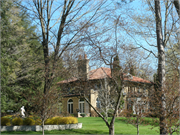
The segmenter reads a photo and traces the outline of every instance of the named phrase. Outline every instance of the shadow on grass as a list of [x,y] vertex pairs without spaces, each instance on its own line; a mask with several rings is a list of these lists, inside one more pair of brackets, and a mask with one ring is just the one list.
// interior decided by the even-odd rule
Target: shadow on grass
[[[82,130],[74,129],[76,130],[72,129],[68,129],[70,130],[59,130],[45,131],[45,135],[50,134],[69,134],[67,135],[74,134],[107,134],[107,132],[100,131],[96,130]],[[28,131],[17,131],[13,132],[13,131],[11,132],[2,132],[1,134],[5,135],[8,134],[6,135],[11,134],[17,134],[15,135],[20,134],[39,134],[37,135],[42,134],[42,132]]]
[[[142,126],[143,125],[148,125],[155,126],[153,127],[159,126],[159,121],[155,119],[142,119],[140,121]],[[130,124],[132,123],[128,121],[131,119],[123,118],[119,118],[118,120],[126,124]],[[135,117],[135,119],[136,119],[136,118]]]

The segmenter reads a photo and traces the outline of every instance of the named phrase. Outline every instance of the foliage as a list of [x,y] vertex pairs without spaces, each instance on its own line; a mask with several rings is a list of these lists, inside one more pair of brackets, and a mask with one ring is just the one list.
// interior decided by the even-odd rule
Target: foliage
[[1,126],[11,126],[11,124],[10,119],[5,117],[1,117]]
[[35,125],[41,125],[42,123],[41,119],[37,118],[39,119],[35,119]]
[[35,31],[36,27],[32,25],[32,21],[27,15],[27,11],[18,6],[19,1],[11,1],[1,0],[1,20],[2,18],[1,25],[1,48],[2,46],[1,53],[1,77],[2,75],[1,84],[1,102],[2,104],[1,109],[1,113],[5,114],[8,110],[12,110],[15,112],[19,111],[19,109],[23,104],[26,107],[28,103],[30,109],[30,103],[24,98],[22,93],[26,93],[32,90],[32,87],[40,88],[41,84],[41,76],[40,74],[41,68],[37,69],[37,65],[36,64],[40,65],[42,58],[43,58],[42,51],[39,51],[40,45],[37,34]]
[[77,118],[73,117],[61,117],[57,116],[57,117],[50,118],[45,121],[45,125],[53,125],[66,124],[74,124],[78,123],[78,122]]
[[12,120],[12,125],[15,126],[19,126],[23,125],[23,119],[19,117],[17,117]]
[[12,119],[13,115],[5,115],[7,116],[3,116],[3,118],[7,118]]
[[[63,117],[58,116],[50,118],[45,121],[45,125],[53,125],[68,124],[74,124],[78,123],[78,119],[75,117]],[[16,126],[25,125],[31,126],[34,125],[41,125],[42,123],[41,119],[40,119],[36,117],[32,117],[32,116],[24,119],[17,117],[13,118],[12,120],[12,124],[13,126],[18,125]],[[1,125],[4,126],[11,126],[11,118],[10,120],[9,116],[3,116],[5,117],[1,117]]]
[[23,121],[23,125],[28,125],[31,126],[36,124],[34,123],[36,123],[34,119],[30,118],[25,118]]
[[79,114],[83,117],[85,117],[87,115],[84,113]]
[[78,122],[77,118],[73,117],[63,117],[62,122],[62,124],[74,124],[78,123]]
[[110,109],[108,111],[108,117],[112,117],[113,115],[114,110]]

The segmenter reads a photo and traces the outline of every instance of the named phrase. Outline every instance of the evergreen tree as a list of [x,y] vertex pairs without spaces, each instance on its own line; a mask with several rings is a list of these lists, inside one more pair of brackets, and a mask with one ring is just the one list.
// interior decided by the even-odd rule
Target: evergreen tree
[[2,0],[1,3],[1,60],[1,113],[5,113],[8,109],[9,110],[19,111],[20,106],[28,104],[25,98],[23,98],[23,94],[34,89],[32,87],[36,88],[41,87],[41,68],[36,65],[41,65],[43,56],[40,50],[41,46],[38,40],[37,35],[35,32],[36,27],[31,25],[31,22],[27,16],[26,12],[18,7],[14,2]]

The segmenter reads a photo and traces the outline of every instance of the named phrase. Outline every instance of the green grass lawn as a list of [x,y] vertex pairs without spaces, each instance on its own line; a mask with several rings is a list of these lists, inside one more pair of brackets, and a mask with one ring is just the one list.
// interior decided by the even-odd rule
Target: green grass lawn
[[[83,123],[82,129],[63,130],[61,131],[53,130],[55,131],[45,131],[45,134],[108,134],[108,129],[105,123],[101,118],[97,117],[86,117],[84,118],[78,118],[78,122],[81,123]],[[116,118],[115,125],[115,134],[136,134],[136,129],[133,125],[129,124],[128,124],[124,121],[118,119],[120,118]],[[149,134],[153,135],[157,134],[158,135],[160,133],[156,131],[159,131],[158,127],[154,127],[153,129],[149,129],[153,127],[149,125],[147,126],[140,125],[139,129],[139,133],[145,135]],[[2,134],[42,134],[42,132],[38,132],[26,131],[28,132],[22,131],[17,131],[15,132],[2,132]]]

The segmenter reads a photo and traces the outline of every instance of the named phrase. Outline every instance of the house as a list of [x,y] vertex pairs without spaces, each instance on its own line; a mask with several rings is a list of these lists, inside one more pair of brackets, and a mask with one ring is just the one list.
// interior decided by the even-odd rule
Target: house
[[[102,90],[102,88],[105,84],[105,82],[109,81],[107,88],[108,89],[110,90],[113,83],[113,82],[111,70],[112,69],[103,67],[93,70],[89,71],[89,60],[85,54],[83,60],[80,55],[78,62],[77,60],[78,66],[78,77],[73,77],[69,79],[58,82],[58,84],[61,88],[63,97],[62,102],[63,109],[62,110],[63,112],[67,112],[74,115],[75,116],[80,117],[81,112],[86,114],[86,116],[91,116],[92,111],[93,113],[93,108],[89,106],[90,105],[86,102],[85,102],[83,98],[81,98],[81,93],[84,93],[88,99],[88,100],[94,107],[98,108],[102,107],[101,106],[102,101],[99,100],[100,96],[104,97],[102,93],[99,93],[99,90]],[[151,88],[152,86],[152,82],[143,79],[129,74],[126,74],[124,80],[124,85],[125,85],[123,93],[124,102],[124,106],[123,109],[129,109],[133,110],[134,114],[136,111],[135,107],[136,109],[135,103],[141,101],[146,101],[144,100],[148,98],[148,92]],[[149,106],[147,102],[144,106],[143,111],[147,110]],[[110,92],[106,91],[106,95],[111,96]],[[106,101],[109,99],[105,99]]]

